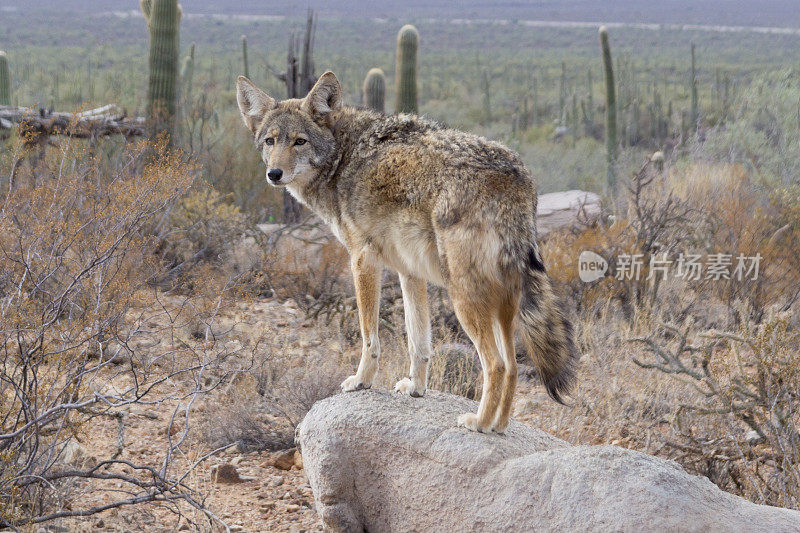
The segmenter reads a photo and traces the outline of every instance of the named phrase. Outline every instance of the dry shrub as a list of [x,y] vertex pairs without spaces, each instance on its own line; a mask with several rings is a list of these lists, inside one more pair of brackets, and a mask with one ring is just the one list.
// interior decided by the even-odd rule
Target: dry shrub
[[[627,305],[627,292],[624,283],[614,278],[613,273],[616,266],[615,259],[623,254],[637,253],[633,237],[628,230],[627,220],[623,219],[601,224],[576,233],[554,233],[541,243],[543,257],[549,276],[561,293],[573,300],[578,310],[597,310],[605,306],[609,299],[614,299]],[[584,250],[593,251],[609,261],[609,271],[613,275],[608,275],[595,283],[588,284],[580,281],[577,261],[580,254]]]
[[669,324],[650,336],[632,339],[644,345],[650,356],[647,360],[634,360],[639,366],[666,373],[691,384],[699,393],[685,398],[676,412],[676,429],[680,441],[666,441],[680,461],[694,471],[706,475],[723,488],[762,503],[797,509],[800,505],[800,378],[800,334],[792,328],[790,313],[772,310],[761,324],[751,323],[742,308],[740,329],[733,333],[713,331],[693,335],[693,324],[680,328]]
[[165,236],[161,254],[172,263],[172,271],[184,272],[200,262],[220,262],[228,252],[232,244],[242,237],[246,227],[246,218],[237,206],[233,205],[228,197],[220,194],[214,189],[202,183],[180,199],[170,213],[169,225],[170,231]]
[[[189,188],[197,169],[162,143],[129,145],[110,162],[90,153],[83,144],[65,138],[59,150],[46,153],[33,174],[20,171],[13,186],[8,185],[0,212],[0,458],[0,527],[46,522],[63,517],[92,514],[104,509],[144,502],[169,502],[168,507],[177,513],[181,502],[204,511],[203,502],[172,462],[182,451],[189,427],[169,441],[161,469],[123,459],[126,409],[135,404],[172,402],[187,415],[194,398],[206,390],[206,375],[231,353],[198,351],[175,338],[175,316],[152,286],[165,272],[155,249],[168,212]],[[100,416],[117,420],[120,438],[114,454],[67,464],[67,451],[94,431]],[[101,506],[89,498],[93,490],[114,482],[113,495]],[[187,388],[180,393],[162,384],[186,381]],[[83,498],[70,500],[70,491],[80,486]]]
[[[647,311],[653,306],[664,278],[660,273],[650,276],[650,265],[654,256],[673,255],[686,240],[688,216],[692,209],[675,194],[667,177],[655,168],[648,157],[641,168],[626,185],[627,192],[625,212],[601,220],[586,229],[551,235],[542,245],[543,255],[551,276],[575,302],[578,310],[587,309],[598,312],[611,300],[618,301],[626,317],[632,320],[634,311],[641,308]],[[578,276],[578,259],[582,251],[593,251],[608,261],[608,270],[605,277],[594,283],[584,284]],[[642,264],[638,277],[631,279],[614,279],[623,256],[640,256]]]
[[269,235],[270,250],[266,267],[277,297],[294,299],[303,311],[312,316],[325,315],[329,323],[334,316],[346,314],[353,308],[352,289],[349,266],[349,256],[344,247],[329,234],[320,221],[312,219],[297,225],[287,226],[277,226]]
[[[223,196],[202,181],[176,203],[167,221],[167,230],[163,232],[158,253],[169,265],[164,278],[160,280],[162,288],[171,288],[197,296],[207,292],[207,286],[223,285],[225,292],[236,291],[238,298],[268,297],[273,295],[272,280],[269,274],[270,249],[266,237],[254,227],[249,227],[248,218],[231,200],[230,195]],[[211,294],[210,298],[216,301],[217,294]],[[209,335],[196,332],[198,336],[206,337]],[[196,326],[201,327],[202,317]]]
[[770,197],[770,214],[769,239],[761,246],[765,259],[765,278],[761,288],[764,292],[764,301],[774,300],[784,310],[796,304],[800,295],[800,184],[773,191]]
[[328,353],[294,357],[282,353],[263,355],[249,371],[241,374],[229,385],[206,422],[205,433],[206,441],[213,447],[225,446],[235,442],[242,451],[283,449],[293,446],[296,427],[315,402],[340,392],[340,384],[347,374],[336,356]]
[[[578,339],[583,355],[575,407],[568,415],[546,412],[543,423],[572,442],[612,442],[675,459],[692,472],[705,475],[724,489],[760,502],[797,508],[798,502],[798,338],[786,312],[795,307],[800,287],[800,196],[795,185],[770,192],[744,167],[737,165],[693,163],[669,168],[662,174],[640,174],[631,181],[625,212],[586,230],[548,236],[542,247],[550,276],[573,296],[579,311]],[[613,278],[618,255],[650,252],[676,260],[679,253],[696,253],[706,265],[710,254],[731,254],[735,268],[737,255],[762,256],[758,278],[687,281],[675,276],[639,284]],[[610,262],[609,275],[588,285],[578,279],[577,258],[582,250],[594,250]],[[640,177],[654,178],[644,190],[636,191],[635,182]],[[629,337],[639,338],[646,350],[622,342]],[[631,361],[662,371],[642,373]],[[648,277],[647,256],[640,277]],[[683,324],[679,328],[658,323]]]
[[760,320],[769,306],[777,304],[786,309],[796,301],[800,290],[800,242],[797,238],[800,219],[797,209],[796,191],[789,188],[769,193],[751,179],[749,172],[740,165],[710,165],[696,164],[671,178],[676,191],[693,209],[692,221],[694,230],[689,236],[689,245],[702,248],[706,254],[722,253],[733,255],[733,269],[740,254],[746,257],[761,256],[758,277],[746,276],[741,279],[715,280],[697,286],[703,294],[712,295],[728,306],[729,318],[735,321],[738,315],[737,302],[745,302],[749,309],[749,318]]
[[[682,167],[673,167],[665,174],[657,173],[646,163],[629,184],[626,213],[581,231],[551,235],[542,245],[543,254],[551,276],[576,302],[578,309],[601,310],[610,299],[619,302],[626,317],[631,320],[635,309],[683,318],[700,302],[719,302],[728,309],[722,320],[729,323],[737,320],[736,302],[745,302],[750,309],[749,317],[759,321],[769,306],[776,303],[786,310],[800,295],[800,217],[796,189],[787,188],[769,194],[751,179],[750,175],[741,165],[709,165],[700,163]],[[705,270],[702,279],[688,281],[672,276],[665,278],[659,273],[648,280],[651,259],[666,256],[673,266],[681,253],[701,255],[700,261],[707,265],[712,254],[725,254],[731,257],[730,279],[707,279]],[[609,262],[608,275],[597,282],[585,284],[578,277],[577,259],[583,250],[595,251]],[[614,278],[621,254],[643,254],[640,280],[618,280]],[[740,254],[746,258],[761,256],[758,277],[733,275]]]

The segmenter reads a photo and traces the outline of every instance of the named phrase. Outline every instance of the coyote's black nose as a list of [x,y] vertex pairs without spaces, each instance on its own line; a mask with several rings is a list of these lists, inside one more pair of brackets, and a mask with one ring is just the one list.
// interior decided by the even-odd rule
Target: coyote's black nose
[[274,169],[270,169],[267,173],[268,178],[272,181],[276,182],[280,180],[283,174],[283,173],[282,169],[276,169],[278,168]]

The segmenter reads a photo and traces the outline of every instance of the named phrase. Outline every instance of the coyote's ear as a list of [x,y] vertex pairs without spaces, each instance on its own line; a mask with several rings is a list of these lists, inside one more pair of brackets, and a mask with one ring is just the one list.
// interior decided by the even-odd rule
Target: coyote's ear
[[327,70],[318,80],[304,100],[301,108],[315,119],[323,118],[333,111],[341,107],[342,93],[340,84],[333,72]]
[[274,108],[276,103],[274,99],[270,97],[244,76],[239,76],[237,82],[237,98],[238,106],[244,122],[252,133],[256,133],[257,128],[266,112]]

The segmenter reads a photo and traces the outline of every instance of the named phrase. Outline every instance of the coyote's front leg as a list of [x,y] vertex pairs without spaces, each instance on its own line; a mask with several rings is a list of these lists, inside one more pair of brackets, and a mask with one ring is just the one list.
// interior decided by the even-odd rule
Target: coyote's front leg
[[380,353],[380,344],[378,334],[378,326],[382,268],[380,263],[372,252],[365,248],[351,255],[351,267],[353,274],[362,340],[362,356],[356,374],[345,379],[341,386],[342,390],[346,392],[370,388],[377,370]]
[[398,381],[394,390],[416,397],[423,396],[426,390],[428,364],[431,351],[431,334],[430,319],[427,295],[427,284],[423,279],[402,275],[399,275],[403,297],[406,332],[408,344],[408,350],[411,361],[409,376]]

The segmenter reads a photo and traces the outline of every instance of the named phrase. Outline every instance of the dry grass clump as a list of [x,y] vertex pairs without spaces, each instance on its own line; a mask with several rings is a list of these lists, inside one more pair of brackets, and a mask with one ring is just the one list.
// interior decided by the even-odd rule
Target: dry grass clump
[[704,287],[717,299],[727,306],[730,320],[736,321],[739,312],[735,302],[743,302],[748,306],[750,318],[761,320],[767,308],[774,304],[786,309],[796,302],[800,291],[800,241],[797,237],[800,226],[800,217],[797,210],[796,189],[786,188],[768,193],[741,165],[716,165],[698,164],[690,167],[682,173],[672,172],[671,181],[677,192],[693,207],[692,226],[692,238],[709,254],[720,253],[732,255],[731,271],[737,266],[737,256],[761,256],[758,276],[715,280]]
[[[234,204],[230,195],[223,195],[203,181],[199,181],[183,196],[179,199],[163,221],[164,229],[161,233],[156,252],[167,264],[159,283],[161,289],[178,291],[197,296],[208,292],[207,287],[222,283],[226,293],[235,294],[238,299],[273,296],[272,264],[275,257],[275,248],[269,245],[267,236],[256,229],[251,219]],[[203,333],[202,317],[196,325],[196,337],[207,337],[209,332]],[[215,300],[216,295],[210,294],[211,299]]]
[[324,314],[328,323],[337,316],[348,315],[348,309],[352,310],[355,303],[349,266],[349,257],[343,246],[337,241],[324,238],[315,230],[296,236],[290,235],[282,237],[283,241],[276,244],[268,260],[268,268],[276,294],[280,297],[293,299],[305,312],[314,317]]

